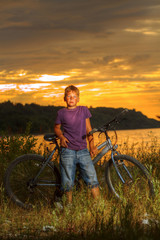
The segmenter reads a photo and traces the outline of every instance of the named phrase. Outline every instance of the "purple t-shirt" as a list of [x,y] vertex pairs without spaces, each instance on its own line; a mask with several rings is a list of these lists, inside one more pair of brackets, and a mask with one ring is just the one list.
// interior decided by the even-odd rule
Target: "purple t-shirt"
[[86,135],[86,119],[91,117],[91,114],[87,107],[83,106],[77,106],[77,107],[73,109],[69,109],[65,108],[61,109],[57,112],[57,117],[55,123],[56,124],[61,124],[63,128],[63,133],[65,137],[69,140],[69,143],[67,143],[69,149],[76,150],[81,150],[87,148]]

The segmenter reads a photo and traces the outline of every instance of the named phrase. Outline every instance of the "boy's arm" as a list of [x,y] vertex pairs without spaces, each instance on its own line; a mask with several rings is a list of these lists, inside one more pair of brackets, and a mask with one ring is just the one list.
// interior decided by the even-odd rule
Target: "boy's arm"
[[65,138],[61,130],[61,124],[55,124],[54,127],[54,131],[57,136],[60,140],[61,146],[67,148],[68,147],[67,143],[69,142],[67,138]]
[[89,143],[90,153],[92,158],[97,152],[97,149],[94,144],[94,140],[93,135],[88,135],[88,134],[92,129],[91,125],[90,120],[88,117],[86,120],[86,130],[87,136]]

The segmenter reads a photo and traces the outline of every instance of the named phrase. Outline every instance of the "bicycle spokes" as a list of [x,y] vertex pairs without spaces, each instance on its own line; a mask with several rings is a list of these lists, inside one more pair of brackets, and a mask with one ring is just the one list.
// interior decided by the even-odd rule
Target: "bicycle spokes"
[[110,190],[113,193],[119,198],[126,198],[130,197],[135,198],[137,195],[137,199],[142,199],[153,194],[154,190],[153,189],[153,185],[145,167],[143,165],[133,158],[125,155],[116,155],[118,156],[114,156],[114,164],[112,160],[111,159],[107,167],[106,172],[106,180]]

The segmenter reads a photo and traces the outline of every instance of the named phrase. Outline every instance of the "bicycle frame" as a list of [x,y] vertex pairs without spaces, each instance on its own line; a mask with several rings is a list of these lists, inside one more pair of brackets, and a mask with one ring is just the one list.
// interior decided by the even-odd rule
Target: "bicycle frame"
[[[109,137],[106,132],[106,141],[105,141],[96,148],[99,150],[101,150],[93,160],[92,160],[94,165],[108,152],[111,150],[111,158],[116,171],[123,184],[125,183],[125,181],[119,171],[114,158],[115,153],[117,156],[119,153],[119,152],[115,150],[118,148],[118,145],[116,145],[113,147],[112,143]],[[40,175],[46,166],[51,160],[56,150],[58,149],[59,152],[59,146],[56,140],[56,145],[52,152],[51,153],[44,161],[44,163],[42,167],[35,177],[32,182],[33,186],[35,184],[38,186],[47,186],[45,185],[52,186],[59,186],[59,184],[56,184],[51,181],[43,180],[44,183],[36,183],[37,180]],[[133,179],[129,171],[123,161],[122,160],[122,164],[127,173],[132,180],[134,180]]]
[[[113,162],[113,164],[118,175],[123,183],[125,183],[125,182],[119,171],[114,159],[114,155],[116,154],[120,154],[116,151],[115,151],[118,146],[116,145],[113,150],[113,146],[110,139],[108,137],[108,140],[107,140],[98,146],[97,148],[99,151],[102,147],[103,148],[101,152],[93,159],[93,164],[96,164],[107,152],[111,150],[112,151],[111,154],[111,158]],[[129,172],[124,163],[123,162],[123,166],[125,169],[129,174],[129,176],[131,176]]]
[[[26,209],[31,209],[35,204],[36,199],[40,205],[47,202],[52,205],[53,201],[60,201],[64,193],[61,190],[61,182],[59,169],[57,168],[58,161],[61,151],[58,138],[55,133],[49,133],[44,135],[44,139],[54,145],[53,145],[52,150],[43,156],[31,153],[20,156],[13,161],[7,169],[4,178],[4,186],[7,194],[17,205]],[[134,157],[122,154],[118,150],[116,131],[109,124],[114,122],[118,123],[117,116],[115,119],[106,124],[101,127],[93,129],[87,134],[91,136],[95,133],[104,134],[101,142],[97,143],[97,148],[99,151],[92,161],[94,165],[97,164],[96,168],[99,182],[101,186],[98,188],[105,187],[104,184],[108,185],[108,190],[120,199],[123,199],[123,194],[128,196],[128,190],[131,190],[131,198],[135,192],[137,194],[141,193],[142,199],[146,196],[145,193],[150,194],[150,196],[154,196],[154,186],[150,175],[146,168],[137,160]],[[75,189],[78,190],[81,186],[81,178],[82,178],[79,164],[77,164],[77,170],[75,180]],[[104,161],[102,168],[99,161]],[[145,188],[146,182],[148,190]],[[115,136],[111,131],[114,131]],[[18,178],[18,184],[16,183]],[[48,187],[48,189],[44,189]]]
[[[114,156],[115,154],[118,155],[119,153],[119,152],[115,150],[118,148],[118,145],[116,145],[113,147],[112,143],[108,135],[106,134],[108,133],[105,133],[106,137],[107,140],[101,144],[97,147],[98,150],[102,149],[98,155],[92,160],[94,165],[95,164],[107,153],[107,152],[111,150],[111,158],[114,166],[117,173],[117,174],[122,182],[124,185],[125,183],[125,181],[120,173],[120,171],[119,171],[117,166],[115,162]],[[133,180],[133,178],[123,161],[122,162],[123,167],[131,179]]]
[[47,186],[45,185],[50,186],[59,186],[59,184],[52,183],[52,181],[43,180],[43,182],[45,182],[48,184],[43,183],[43,184],[40,183],[36,183],[36,181],[46,166],[51,160],[54,154],[57,149],[59,150],[59,147],[57,142],[56,141],[56,145],[55,147],[47,159],[44,160],[44,163],[42,167],[38,173],[37,174],[32,183],[33,184],[35,184],[35,182],[37,186]]

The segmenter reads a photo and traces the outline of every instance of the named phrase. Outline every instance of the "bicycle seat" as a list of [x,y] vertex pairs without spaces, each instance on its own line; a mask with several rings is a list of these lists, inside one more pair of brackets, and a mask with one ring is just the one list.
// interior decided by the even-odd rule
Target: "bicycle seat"
[[53,141],[54,142],[55,141],[57,137],[55,133],[49,133],[44,135],[44,140],[47,141]]

